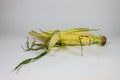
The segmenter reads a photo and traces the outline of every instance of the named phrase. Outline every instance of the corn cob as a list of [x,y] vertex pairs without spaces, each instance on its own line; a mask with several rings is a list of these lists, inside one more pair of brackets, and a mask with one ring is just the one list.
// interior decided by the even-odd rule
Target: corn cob
[[106,42],[106,37],[104,36],[98,36],[94,34],[88,33],[91,31],[97,31],[98,29],[82,28],[76,28],[72,29],[64,30],[62,31],[58,30],[46,31],[48,32],[41,31],[41,33],[39,33],[35,31],[32,31],[28,33],[33,37],[36,38],[40,41],[41,41],[41,43],[37,43],[33,40],[32,44],[31,45],[30,47],[28,40],[27,43],[26,41],[27,47],[26,51],[33,50],[41,50],[41,49],[45,51],[43,53],[39,55],[34,58],[27,59],[23,61],[17,66],[16,66],[14,70],[19,69],[22,65],[27,64],[36,60],[47,54],[51,49],[53,47],[71,46],[81,46],[81,55],[83,55],[82,52],[82,46],[92,45],[93,44],[97,44],[101,46],[104,46]]

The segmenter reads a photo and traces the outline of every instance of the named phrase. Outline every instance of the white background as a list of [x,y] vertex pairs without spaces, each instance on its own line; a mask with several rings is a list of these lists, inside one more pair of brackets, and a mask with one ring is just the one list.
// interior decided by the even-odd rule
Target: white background
[[[35,79],[36,80],[69,80],[104,80],[120,80],[120,44],[119,42],[120,38],[119,33],[120,35],[120,5],[120,1],[118,0],[0,0],[0,80],[31,80]],[[30,30],[36,30],[41,29],[45,31],[53,29],[65,29],[74,28],[76,27],[80,27],[99,28],[100,30],[97,34],[105,35],[107,38],[107,43],[104,47],[94,46],[88,46],[84,47],[84,55],[83,57],[79,55],[80,51],[80,47],[68,47],[64,49],[57,52],[54,50],[51,51],[50,54],[39,60],[33,63],[24,66],[18,73],[12,72],[12,70],[18,63],[27,58],[35,56],[39,54],[40,53],[30,52],[25,52],[21,49],[20,45],[24,45],[27,34]]]

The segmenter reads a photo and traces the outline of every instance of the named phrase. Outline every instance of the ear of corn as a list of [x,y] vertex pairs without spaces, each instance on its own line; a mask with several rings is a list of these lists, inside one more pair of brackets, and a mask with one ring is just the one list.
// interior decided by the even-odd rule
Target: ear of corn
[[[27,52],[28,50],[32,50],[36,51],[37,50],[41,50],[41,49],[45,51],[41,54],[33,58],[30,58],[23,61],[16,67],[15,67],[14,71],[15,70],[19,69],[22,65],[27,64],[36,60],[42,57],[48,53],[48,51],[50,51],[52,47],[63,47],[63,45],[66,46],[64,45],[72,46],[84,46],[88,45],[97,44],[103,46],[105,45],[106,41],[106,37],[104,36],[98,36],[94,34],[88,33],[91,31],[97,31],[98,29],[82,28],[72,28],[74,29],[62,30],[64,31],[55,30],[44,32],[43,31],[40,33],[39,33],[35,31],[33,31],[29,32],[30,35],[37,38],[40,41],[42,41],[41,45],[39,42],[39,44],[33,41],[31,47],[29,47],[29,43],[27,40],[27,49],[28,47]],[[82,47],[81,48],[82,51]]]

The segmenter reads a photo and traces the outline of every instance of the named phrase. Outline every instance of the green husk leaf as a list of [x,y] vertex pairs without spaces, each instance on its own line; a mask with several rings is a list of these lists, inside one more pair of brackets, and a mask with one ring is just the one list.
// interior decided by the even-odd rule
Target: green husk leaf
[[17,66],[14,68],[14,71],[18,69],[20,69],[20,68],[22,65],[30,63],[33,59],[34,58],[30,58],[28,59],[27,59],[23,61]]
[[88,28],[74,28],[72,29],[64,30],[64,32],[82,32],[93,31],[97,31],[99,29],[96,29],[92,28],[94,29]]
[[42,35],[41,33],[38,33],[34,31],[29,32],[30,35],[36,37],[42,41],[45,42],[49,39],[49,36]]
[[35,57],[34,60],[36,60],[42,57],[48,53],[46,52],[48,51],[44,52],[41,54]]
[[14,71],[18,69],[20,69],[20,67],[24,65],[32,62],[46,55],[47,53],[47,51],[46,51],[41,54],[33,58],[30,58],[23,61],[13,69]]
[[81,48],[81,56],[83,56],[83,44],[81,40],[83,38],[79,37]]

